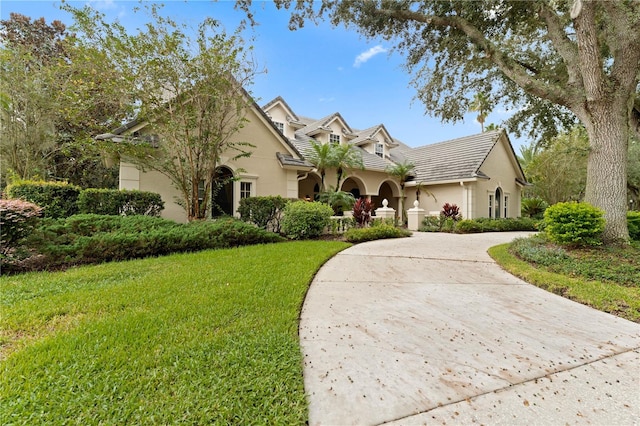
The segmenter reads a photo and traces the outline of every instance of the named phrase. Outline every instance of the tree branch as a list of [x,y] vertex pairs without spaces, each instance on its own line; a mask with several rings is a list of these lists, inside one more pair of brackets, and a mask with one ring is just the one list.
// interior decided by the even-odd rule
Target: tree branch
[[549,38],[552,43],[565,62],[568,74],[568,85],[572,86],[577,85],[582,85],[582,77],[575,71],[579,69],[579,63],[577,46],[568,38],[565,32],[565,27],[556,13],[549,8],[544,2],[540,8],[539,14],[544,20],[546,24]]
[[402,21],[413,21],[442,28],[450,27],[459,30],[465,34],[471,42],[487,54],[487,59],[497,66],[504,75],[526,91],[534,95],[548,100],[557,104],[569,107],[575,101],[572,97],[563,87],[553,86],[534,77],[527,73],[527,68],[508,56],[487,39],[481,31],[468,21],[458,16],[441,16],[427,15],[409,10],[374,9],[373,13]]

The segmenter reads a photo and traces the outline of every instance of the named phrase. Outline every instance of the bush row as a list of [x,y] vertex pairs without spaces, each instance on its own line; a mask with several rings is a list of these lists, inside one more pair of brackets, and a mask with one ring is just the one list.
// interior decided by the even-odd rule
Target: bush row
[[50,218],[65,218],[80,213],[88,213],[112,215],[140,215],[159,216],[164,207],[164,203],[159,194],[144,191],[130,190],[96,189],[87,189],[83,190],[79,187],[62,182],[54,182],[20,181],[7,187],[7,195],[13,199],[19,199],[33,203],[43,209],[43,217]]
[[484,218],[457,220],[442,215],[437,217],[426,217],[423,221],[420,231],[427,232],[444,232],[467,233],[495,232],[516,231],[535,231],[539,230],[540,221],[529,218],[512,218],[494,219]]
[[116,261],[175,253],[284,241],[279,235],[260,229],[250,224],[231,218],[182,224],[160,218],[145,216],[109,216],[86,214],[63,219],[44,219],[27,240],[27,245],[45,258],[40,261],[50,268],[62,265]]
[[24,239],[31,231],[36,226],[38,218],[41,214],[42,209],[33,203],[21,200],[10,200],[0,199],[0,255],[7,256],[21,244]]
[[411,232],[406,229],[397,227],[381,222],[374,221],[371,227],[352,228],[346,231],[344,235],[346,240],[353,243],[357,243],[381,239],[396,238],[407,237],[411,235]]

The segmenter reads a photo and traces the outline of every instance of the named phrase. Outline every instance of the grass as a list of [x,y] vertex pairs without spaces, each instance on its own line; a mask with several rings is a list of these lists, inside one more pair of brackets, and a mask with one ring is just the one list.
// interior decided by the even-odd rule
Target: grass
[[301,356],[298,340],[298,321],[301,305],[311,279],[321,264],[349,244],[333,241],[304,241],[184,254],[69,269],[65,272],[35,273],[0,278],[0,327],[3,359],[0,364],[0,424],[294,424],[304,424],[307,419],[307,405],[304,394]]
[[640,243],[636,241],[629,247],[615,247],[576,249],[566,249],[552,245],[537,236],[494,247],[489,250],[491,257],[507,271],[534,285],[581,303],[635,322],[640,322]]

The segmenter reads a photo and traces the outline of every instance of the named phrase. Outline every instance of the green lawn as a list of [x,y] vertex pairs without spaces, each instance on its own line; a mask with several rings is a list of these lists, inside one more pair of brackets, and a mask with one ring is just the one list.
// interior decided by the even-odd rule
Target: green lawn
[[0,278],[0,335],[3,359],[0,363],[0,424],[230,424],[304,424],[307,419],[307,407],[303,388],[301,356],[298,339],[298,321],[301,305],[312,277],[323,262],[349,245],[333,241],[305,241],[245,247],[83,267],[55,273],[35,273]]
[[490,248],[489,253],[504,269],[530,283],[560,295],[595,308],[640,323],[640,242],[635,241],[631,246],[573,249],[564,249],[551,244],[540,238],[517,239],[514,244],[506,244]]

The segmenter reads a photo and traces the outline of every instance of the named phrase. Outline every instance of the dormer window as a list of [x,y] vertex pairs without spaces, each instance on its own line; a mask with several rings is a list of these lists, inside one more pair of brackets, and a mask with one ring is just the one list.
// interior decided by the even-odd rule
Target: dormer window
[[381,158],[384,158],[384,145],[381,143],[376,143],[375,146],[375,154]]
[[280,122],[273,121],[276,127],[280,132],[284,133],[284,123]]
[[329,135],[329,140],[330,144],[335,145],[336,145],[340,144],[340,135],[338,134],[333,134],[333,133]]

